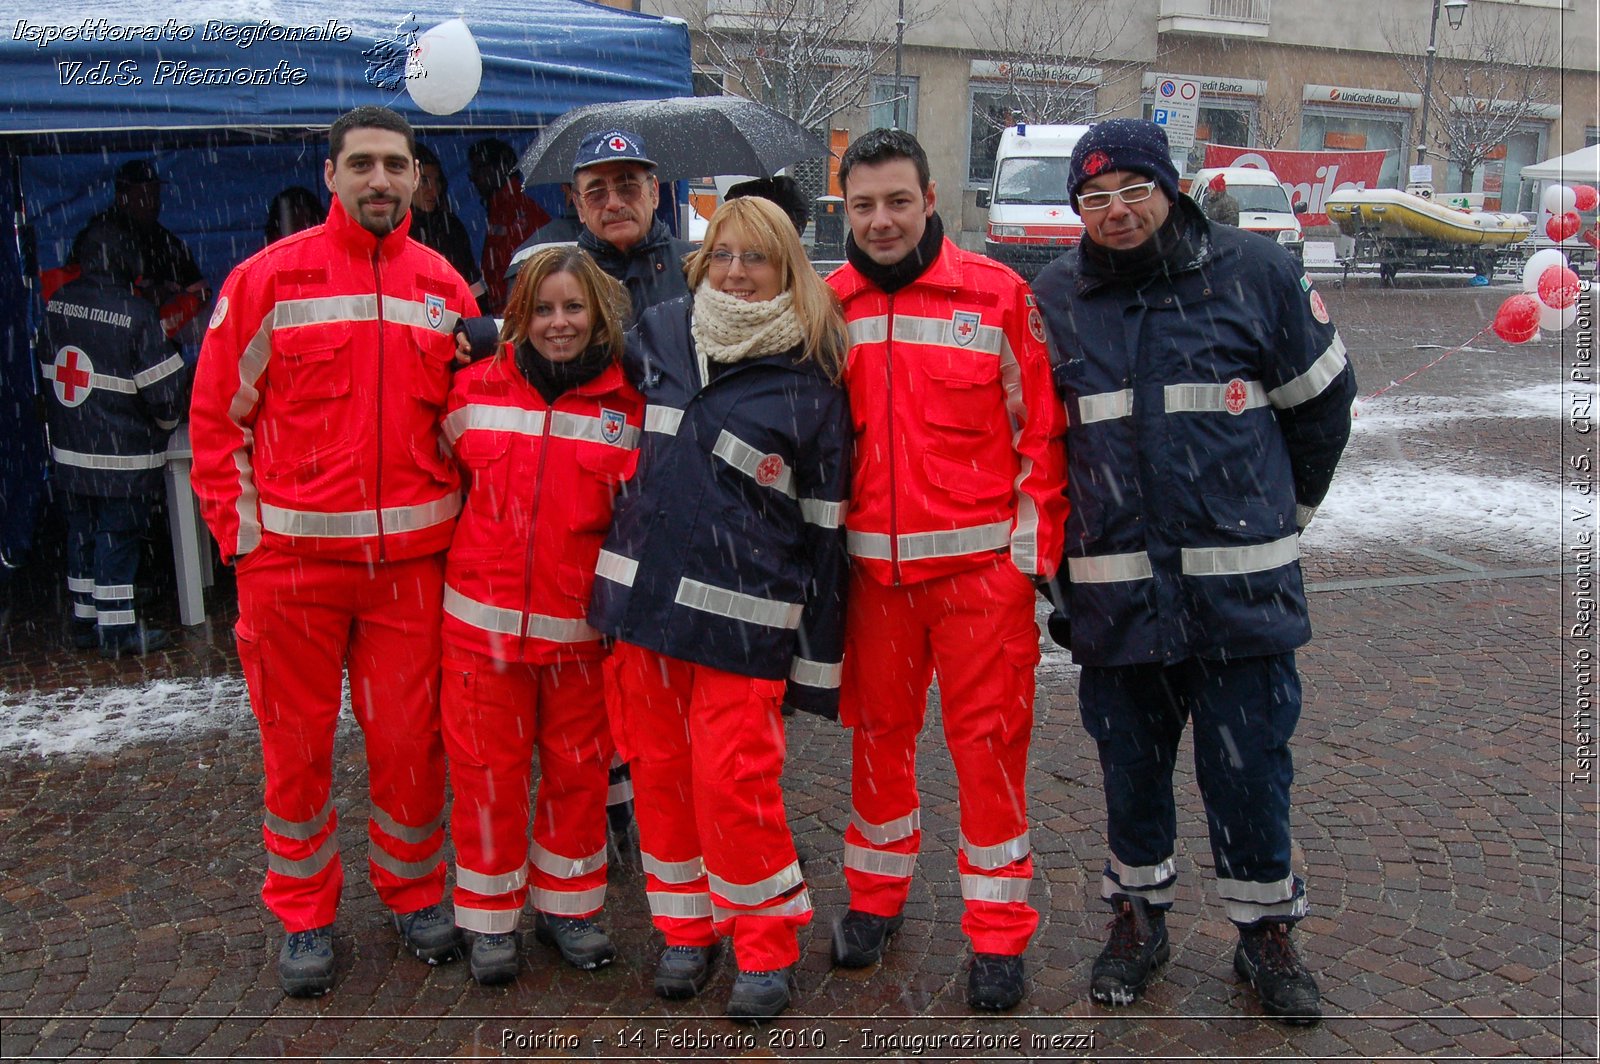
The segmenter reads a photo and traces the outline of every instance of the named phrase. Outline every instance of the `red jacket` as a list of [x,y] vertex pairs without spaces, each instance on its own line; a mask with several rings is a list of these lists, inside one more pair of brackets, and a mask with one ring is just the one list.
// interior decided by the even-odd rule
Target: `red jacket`
[[624,378],[620,365],[613,365],[592,380],[569,389],[551,405],[515,369],[509,346],[500,356],[460,371],[450,393],[444,430],[470,486],[447,560],[444,633],[445,642],[504,660],[542,664],[603,656],[600,634],[585,621],[598,554],[611,523],[614,496],[620,484],[633,474],[643,421],[644,400]]
[[235,267],[221,291],[201,350],[190,409],[194,488],[225,561],[247,554],[261,544],[293,553],[372,562],[402,560],[447,548],[460,502],[459,479],[440,445],[439,423],[450,383],[455,321],[478,311],[465,283],[439,254],[407,238],[410,217],[381,241],[349,218],[336,198],[326,223],[282,239]]
[[1006,550],[1024,575],[1052,576],[1062,548],[1066,512],[1062,407],[1053,397],[1043,324],[1027,286],[1011,269],[983,256],[965,252],[947,240],[934,264],[911,284],[890,296],[847,264],[827,279],[841,297],[852,343],[845,377],[855,429],[853,486],[846,521],[852,564],[880,583],[912,583],[976,568]]
[[481,254],[481,267],[486,290],[485,299],[486,309],[495,313],[503,310],[510,289],[505,275],[517,248],[538,229],[550,221],[548,214],[525,193],[518,178],[512,177],[496,191],[486,205],[487,226]]

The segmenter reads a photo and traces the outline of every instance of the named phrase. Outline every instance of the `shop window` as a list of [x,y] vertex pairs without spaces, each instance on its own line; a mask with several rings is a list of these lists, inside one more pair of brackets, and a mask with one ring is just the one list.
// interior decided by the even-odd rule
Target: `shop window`
[[914,77],[902,76],[898,91],[894,77],[873,79],[869,118],[872,128],[890,128],[895,125],[896,97],[902,97],[899,102],[899,128],[915,135],[917,129],[918,79]]

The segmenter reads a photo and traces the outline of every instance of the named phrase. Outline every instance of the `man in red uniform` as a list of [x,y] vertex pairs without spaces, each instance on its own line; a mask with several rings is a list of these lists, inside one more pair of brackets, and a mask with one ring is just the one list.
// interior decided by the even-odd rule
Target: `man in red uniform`
[[517,167],[517,153],[507,142],[498,138],[486,138],[475,143],[468,149],[469,177],[485,207],[487,224],[481,259],[482,278],[486,289],[483,308],[486,313],[498,314],[503,309],[508,292],[506,271],[517,248],[538,229],[550,221],[549,214],[525,194]]
[[1024,786],[1039,647],[1032,580],[1052,576],[1065,518],[1062,408],[1052,400],[1043,325],[1027,287],[1010,269],[944,240],[925,152],[915,138],[901,130],[874,130],[851,144],[840,164],[850,230],[846,264],[828,279],[842,299],[852,344],[845,377],[856,427],[852,492],[846,520],[851,566],[840,718],[853,730],[852,819],[845,836],[845,873],[852,900],[834,935],[834,962],[847,968],[873,965],[900,924],[921,839],[914,756],[932,674],[938,675],[945,736],[956,768],[961,808],[960,879],[965,908],[962,926],[974,953],[967,994],[973,1008],[1011,1009],[1023,998],[1022,954],[1038,922],[1037,912],[1026,903],[1032,868]]
[[363,730],[370,775],[369,872],[407,947],[430,964],[455,958],[462,944],[452,916],[439,906],[444,886],[444,762],[438,708],[443,561],[460,505],[458,474],[440,451],[440,418],[450,382],[454,324],[477,309],[465,283],[440,255],[407,238],[410,205],[417,178],[412,130],[402,116],[383,108],[362,106],[332,126],[324,179],[334,199],[326,222],[276,242],[235,268],[221,292],[202,348],[191,409],[194,487],[224,558],[238,566],[237,645],[263,744],[268,872],[261,896],[288,933],[277,964],[283,989],[292,996],[322,995],[333,984],[332,928],[343,879],[331,792],[334,736],[346,668],[355,719]]

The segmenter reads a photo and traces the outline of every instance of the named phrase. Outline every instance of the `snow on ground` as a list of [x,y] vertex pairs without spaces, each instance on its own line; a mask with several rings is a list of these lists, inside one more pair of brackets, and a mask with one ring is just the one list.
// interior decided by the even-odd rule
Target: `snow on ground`
[[52,692],[0,690],[0,755],[84,755],[109,752],[131,744],[172,740],[203,731],[255,727],[241,677],[162,680],[136,687],[69,688]]

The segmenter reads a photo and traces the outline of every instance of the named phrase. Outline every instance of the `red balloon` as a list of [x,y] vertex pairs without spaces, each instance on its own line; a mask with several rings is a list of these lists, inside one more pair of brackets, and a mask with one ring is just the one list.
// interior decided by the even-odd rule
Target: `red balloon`
[[1555,309],[1564,309],[1576,303],[1579,287],[1579,279],[1576,273],[1568,267],[1553,264],[1541,274],[1537,282],[1538,297],[1545,305]]
[[1551,216],[1546,225],[1546,232],[1551,240],[1559,243],[1569,238],[1577,233],[1581,227],[1581,220],[1577,212],[1568,212],[1558,216]]
[[1523,292],[1507,299],[1498,310],[1492,326],[1495,333],[1508,343],[1519,344],[1530,340],[1539,332],[1540,303],[1533,296]]
[[1581,239],[1600,251],[1600,223],[1581,233]]
[[1600,202],[1600,191],[1593,186],[1587,185],[1576,185],[1571,187],[1575,195],[1575,209],[1581,212],[1594,209]]

